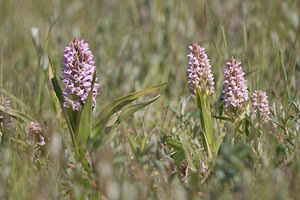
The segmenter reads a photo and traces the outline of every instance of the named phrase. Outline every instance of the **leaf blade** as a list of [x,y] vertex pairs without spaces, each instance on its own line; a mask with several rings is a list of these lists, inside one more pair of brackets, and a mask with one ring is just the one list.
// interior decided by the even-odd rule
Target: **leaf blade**
[[96,77],[96,72],[95,70],[93,77],[91,89],[84,105],[80,113],[78,124],[78,130],[76,131],[76,135],[79,141],[83,144],[87,144],[88,137],[90,136],[92,128],[92,97],[94,85]]
[[33,121],[35,121],[32,118],[25,114],[16,110],[11,109],[7,109],[1,105],[0,106],[0,111],[1,111],[7,114],[12,117],[16,118],[28,124]]
[[161,95],[157,95],[157,96],[149,100],[136,104],[130,106],[124,109],[119,116],[117,120],[118,125],[119,124],[123,121],[125,120],[134,113],[138,111],[139,110],[140,110],[149,105],[158,99]]
[[112,115],[117,112],[122,108],[130,103],[135,100],[139,98],[155,91],[165,86],[167,84],[165,81],[165,83],[155,86],[136,92],[134,92],[130,94],[120,98],[116,100],[110,104],[105,107],[100,114],[100,117],[93,128],[91,137],[96,137],[94,136],[98,133],[102,133],[105,128],[107,123]]
[[48,73],[49,79],[51,83],[57,98],[58,98],[62,111],[64,117],[66,121],[69,131],[72,141],[74,148],[78,149],[77,148],[77,143],[76,141],[74,132],[76,124],[76,113],[71,109],[73,108],[65,108],[63,105],[64,99],[62,93],[62,91],[57,80],[54,68],[51,60],[49,56],[48,55],[49,63],[48,69],[49,67]]

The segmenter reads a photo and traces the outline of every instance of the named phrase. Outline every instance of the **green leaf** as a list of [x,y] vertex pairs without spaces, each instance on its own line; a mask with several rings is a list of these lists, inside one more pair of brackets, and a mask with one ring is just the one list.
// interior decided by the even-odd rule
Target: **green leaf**
[[31,111],[31,110],[23,101],[16,97],[15,96],[4,89],[0,88],[0,91],[7,97],[12,100],[16,103],[18,104],[27,111]]
[[137,155],[139,146],[135,140],[128,135],[130,134],[126,134],[128,140],[131,148],[134,154]]
[[106,125],[104,132],[109,134],[109,142],[115,135],[117,126],[121,124],[124,120],[128,119],[131,115],[139,110],[143,109],[143,108],[157,100],[160,96],[160,95],[157,96],[149,100],[136,104],[128,106],[124,108],[119,112],[112,115]]
[[33,121],[35,121],[32,118],[21,112],[11,109],[7,109],[1,105],[0,106],[0,111],[1,111],[9,115],[10,116],[22,121],[28,124]]
[[23,141],[12,137],[10,136],[7,137],[11,140],[11,141],[16,142],[16,143],[21,145],[27,149],[25,150],[30,150],[30,145]]
[[172,155],[172,156],[174,160],[175,165],[180,166],[180,165],[182,162],[183,161],[186,159],[186,156],[183,150],[181,150],[179,151]]
[[228,121],[231,121],[231,119],[227,117],[221,116],[212,115],[212,117],[216,118],[217,119]]
[[218,137],[216,143],[216,152],[217,154],[220,149],[221,145],[223,142],[224,136],[225,138],[226,132],[224,131],[222,132],[221,133]]
[[166,145],[167,145],[175,149],[175,150],[182,151],[183,151],[183,147],[181,142],[179,140],[169,137],[167,137],[166,142],[165,141]]
[[179,117],[180,115],[180,113],[176,110],[177,109],[172,106],[168,106],[168,108],[178,115]]
[[91,89],[85,103],[82,108],[79,115],[78,122],[78,130],[76,133],[76,135],[81,144],[86,144],[89,136],[90,136],[92,128],[92,97],[94,85],[96,77],[96,72],[95,70],[93,77]]
[[143,151],[145,149],[149,135],[145,135],[147,136],[142,140],[141,145],[141,150]]
[[56,96],[56,95],[55,91],[51,90],[50,90],[48,94],[50,99],[51,99],[51,104],[52,108],[55,112],[55,114],[58,114],[60,111],[60,104]]
[[184,150],[185,156],[188,162],[190,167],[193,169],[195,169],[195,168],[194,164],[192,160],[192,156],[190,152],[192,152],[191,148],[188,144],[188,142],[189,142],[187,137],[191,134],[189,130],[186,130],[186,132],[184,132],[184,135],[181,135],[180,138],[182,142],[183,152]]
[[49,61],[49,80],[50,80],[54,90],[58,99],[59,100],[63,115],[67,123],[67,124],[71,137],[74,148],[77,148],[77,143],[75,137],[74,132],[76,125],[76,112],[71,109],[73,108],[65,108],[63,105],[64,99],[62,93],[62,91],[57,80],[53,66],[50,57],[48,57]]
[[121,111],[118,112],[113,114],[110,118],[106,125],[106,128],[112,127],[116,125],[118,121],[118,116],[119,116]]
[[161,95],[159,95],[151,99],[137,104],[131,105],[127,107],[122,111],[117,120],[118,125],[119,124],[123,121],[127,119],[129,117],[134,113],[138,111],[139,110],[143,109],[143,108],[157,100]]
[[93,138],[97,135],[101,134],[105,128],[107,123],[112,115],[117,112],[121,110],[122,108],[130,103],[135,100],[139,98],[155,91],[165,86],[167,84],[165,81],[165,83],[149,88],[136,92],[132,93],[128,95],[118,99],[113,102],[105,107],[100,114],[98,119],[94,127],[93,128],[91,136]]
[[214,159],[217,147],[213,129],[211,116],[210,107],[210,99],[208,95],[202,94],[197,84],[196,86],[196,95],[197,99],[198,107],[200,110],[200,119],[202,131],[201,130],[205,149],[212,160]]
[[53,88],[60,103],[62,110],[67,114],[69,123],[71,123],[71,125],[74,132],[76,125],[76,113],[71,107],[69,108],[63,107],[64,99],[61,88],[59,85],[55,72],[54,68],[53,67],[52,62],[49,56],[49,80],[51,81]]

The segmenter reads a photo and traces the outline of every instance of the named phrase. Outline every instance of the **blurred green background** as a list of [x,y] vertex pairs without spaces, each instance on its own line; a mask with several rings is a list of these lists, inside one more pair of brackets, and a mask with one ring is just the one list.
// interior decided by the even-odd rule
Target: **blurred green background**
[[[168,105],[180,109],[180,97],[188,98],[189,94],[186,82],[187,51],[190,44],[194,41],[205,47],[215,76],[216,92],[212,98],[213,103],[217,104],[222,90],[222,75],[224,66],[231,56],[243,62],[242,66],[247,76],[249,90],[261,89],[266,90],[271,106],[287,105],[288,99],[299,100],[300,50],[300,0],[231,0],[227,1],[219,0],[206,1],[154,0],[87,0],[83,1],[43,0],[0,0],[0,85],[2,92],[15,98],[12,102],[12,107],[28,113],[45,124],[49,130],[50,137],[57,134],[63,139],[68,136],[62,121],[56,120],[55,107],[52,103],[51,89],[48,79],[48,55],[52,59],[57,72],[61,75],[61,70],[64,48],[75,37],[82,39],[89,43],[96,62],[99,81],[102,85],[95,113],[114,99],[134,91],[155,85],[167,81],[169,86],[158,101],[145,110],[138,112],[130,126],[129,131],[152,135],[156,135],[157,140],[171,132],[178,122],[174,113],[168,110]],[[46,196],[53,198],[68,197],[68,191],[74,189],[74,198],[83,199],[91,187],[82,185],[84,181],[75,176],[66,178],[69,169],[66,163],[55,167],[45,162],[46,169],[36,174],[32,167],[31,154],[19,154],[18,147],[8,147],[1,152],[2,190],[3,198],[21,199],[34,198],[39,199]],[[203,191],[218,193],[212,190],[226,191],[222,194],[231,198],[277,199],[287,199],[300,190],[299,185],[299,171],[300,161],[288,172],[276,167],[272,168],[268,166],[262,169],[261,183],[267,187],[260,187],[252,183],[254,175],[248,170],[243,174],[237,190],[242,192],[237,195],[221,183],[219,179],[212,179]],[[201,193],[189,186],[182,186],[177,182],[167,182],[163,189],[152,188],[157,176],[156,171],[151,171],[135,179],[128,175],[107,183],[119,189],[133,191],[132,196],[123,196],[124,199],[155,198],[166,199],[172,192],[172,188],[178,192],[171,198],[188,199],[201,197]],[[109,169],[115,153],[122,151],[112,148],[98,155],[100,160],[107,158],[102,156],[108,154],[112,156],[105,161]],[[294,188],[288,184],[292,176],[288,177],[289,173],[298,175],[293,178],[298,188]],[[195,110],[196,106],[190,101],[186,109]],[[156,196],[149,192],[142,193],[151,189],[158,191],[160,195]],[[247,194],[247,187],[256,192],[255,194]],[[137,188],[135,181],[146,184]],[[125,186],[117,185],[124,180]],[[227,184],[232,189],[233,181]],[[166,120],[162,127],[162,121],[166,115]],[[67,158],[60,158],[64,163]],[[120,170],[120,165],[113,170]],[[192,191],[189,198],[187,191]],[[108,199],[119,199],[113,196]],[[281,194],[273,194],[274,190]],[[239,150],[231,149],[233,153]],[[256,165],[257,171],[261,165]],[[258,194],[263,196],[256,198]],[[52,176],[51,180],[47,175]],[[295,157],[299,158],[299,153]]]

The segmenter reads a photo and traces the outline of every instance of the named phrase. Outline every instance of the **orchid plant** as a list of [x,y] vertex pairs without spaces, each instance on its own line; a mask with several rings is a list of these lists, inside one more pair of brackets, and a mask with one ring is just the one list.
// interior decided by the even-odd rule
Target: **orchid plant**
[[[222,145],[223,139],[226,134],[226,129],[224,129],[224,120],[232,123],[236,138],[242,135],[241,127],[247,128],[249,133],[252,126],[251,123],[257,119],[257,123],[262,124],[268,122],[270,118],[269,104],[267,98],[266,93],[260,90],[256,90],[251,96],[251,101],[249,101],[249,94],[244,72],[240,62],[232,57],[226,64],[224,69],[221,99],[222,106],[225,114],[221,116],[212,115],[210,98],[214,93],[214,77],[211,70],[210,62],[204,48],[194,42],[189,48],[188,54],[187,77],[187,81],[191,96],[196,99],[198,110],[198,114],[200,123],[199,126],[194,122],[188,124],[190,128],[185,127],[185,122],[192,114],[186,114],[183,107],[180,112],[173,108],[176,113],[182,113],[177,116],[183,120],[181,127],[185,136],[173,137],[173,133],[169,136],[164,138],[164,143],[175,151],[170,154],[180,168],[182,164],[187,162],[189,167],[185,167],[185,170],[190,168],[194,171],[197,162],[203,163],[202,169],[206,169],[210,165],[212,169],[215,164],[215,160]],[[197,158],[199,155],[198,151],[203,148],[208,159],[202,158]],[[184,108],[187,101],[184,101],[183,106]],[[197,141],[202,141],[202,145]],[[217,127],[221,127],[217,131]],[[186,170],[183,174],[187,174]],[[215,118],[219,120],[213,120]]]
[[96,98],[99,93],[100,84],[97,83],[98,79],[96,75],[96,68],[92,53],[89,49],[89,45],[82,40],[75,39],[65,48],[63,64],[62,67],[63,71],[62,75],[63,77],[62,81],[64,84],[64,91],[62,91],[55,72],[53,65],[49,57],[49,78],[61,106],[62,112],[67,124],[74,149],[79,160],[83,158],[88,147],[94,149],[99,147],[104,136],[108,134],[114,134],[114,131],[117,126],[137,111],[147,106],[157,100],[161,96],[159,95],[149,100],[134,104],[128,105],[139,98],[163,88],[166,84],[165,83],[136,92],[134,92],[126,96],[119,98],[103,108],[99,115],[94,117],[93,114],[93,109],[96,105]]

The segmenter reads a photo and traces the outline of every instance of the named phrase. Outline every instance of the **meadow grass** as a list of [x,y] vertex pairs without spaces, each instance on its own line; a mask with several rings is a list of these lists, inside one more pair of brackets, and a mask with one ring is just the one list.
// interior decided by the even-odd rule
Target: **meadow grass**
[[[46,130],[46,146],[39,148],[29,144],[27,124],[19,120],[13,120],[14,131],[2,130],[0,148],[0,199],[296,199],[300,194],[300,110],[299,100],[300,68],[300,4],[299,0],[207,1],[152,0],[106,1],[88,0],[84,1],[4,0],[0,2],[0,93],[10,100],[12,108],[39,122]],[[96,63],[97,76],[101,85],[93,115],[95,120],[104,107],[118,97],[166,82],[166,89],[161,89],[159,98],[118,125],[112,134],[101,134],[101,147],[89,152],[86,156],[87,162],[81,162],[76,157],[65,119],[49,78],[49,55],[57,75],[61,75],[64,47],[76,37],[85,39],[89,44]],[[271,121],[261,126],[253,124],[249,129],[247,124],[241,125],[242,137],[235,137],[233,124],[218,118],[213,118],[215,134],[223,140],[213,165],[210,165],[202,143],[191,138],[198,131],[199,117],[196,100],[190,96],[186,74],[188,45],[195,41],[206,49],[215,79],[215,92],[210,98],[212,116],[223,116],[223,111],[221,99],[223,70],[231,56],[241,61],[250,93],[262,88],[267,93],[271,112]],[[176,147],[165,145],[168,138],[179,140],[185,148],[185,158],[176,164],[177,159],[171,156]],[[149,98],[144,97],[134,103]]]

